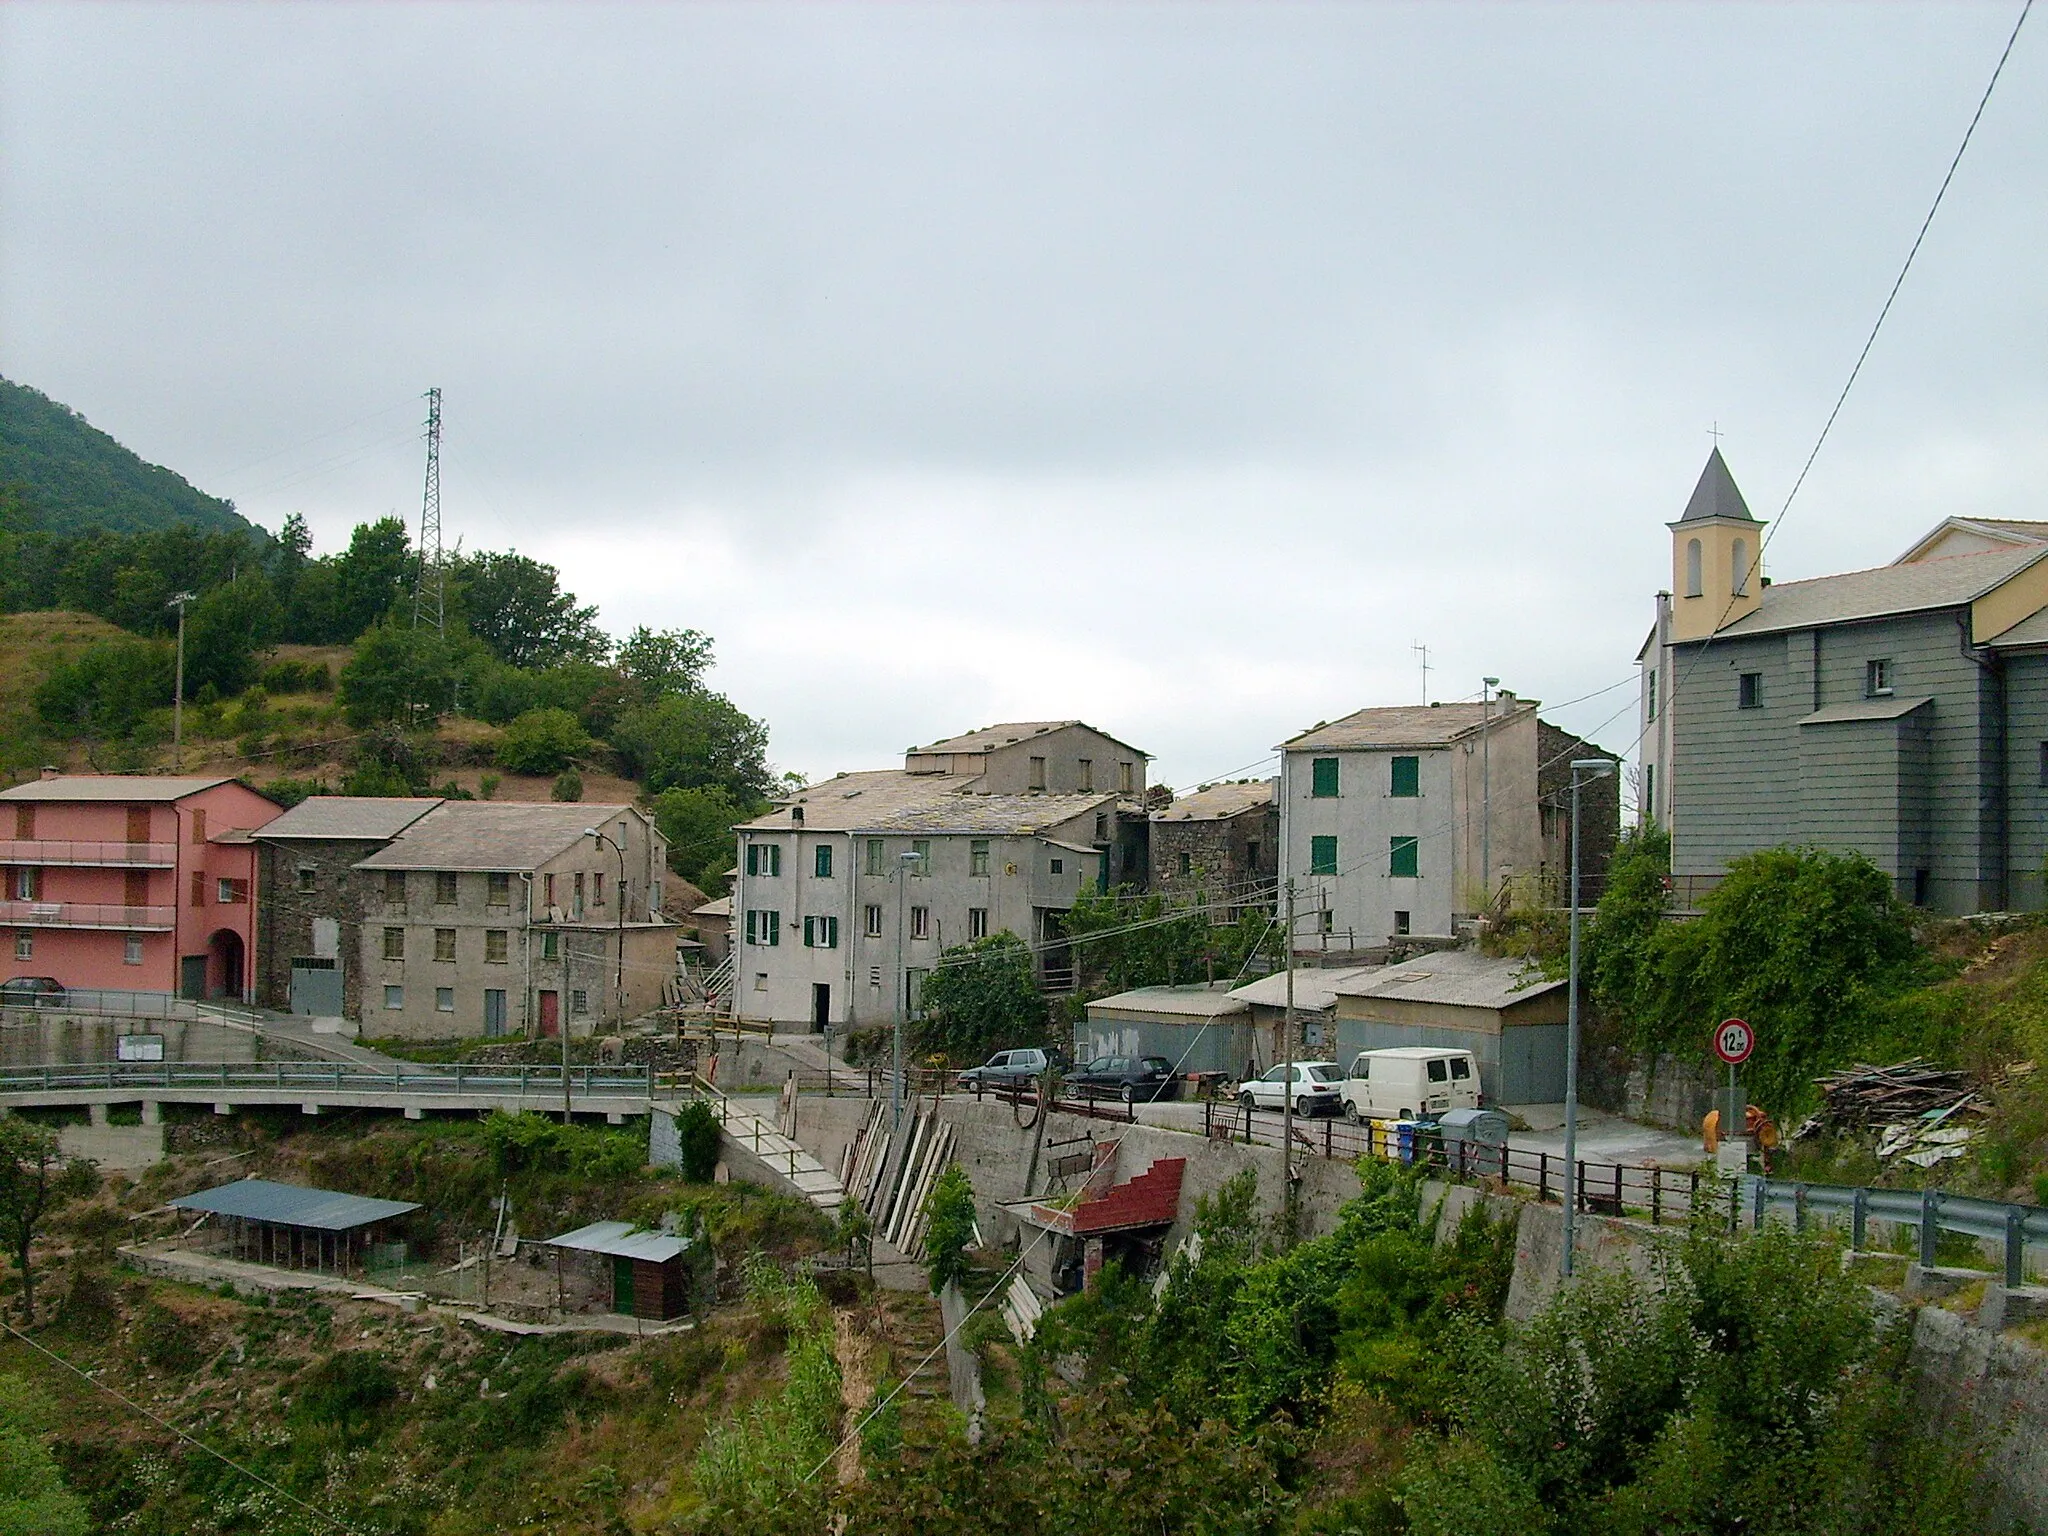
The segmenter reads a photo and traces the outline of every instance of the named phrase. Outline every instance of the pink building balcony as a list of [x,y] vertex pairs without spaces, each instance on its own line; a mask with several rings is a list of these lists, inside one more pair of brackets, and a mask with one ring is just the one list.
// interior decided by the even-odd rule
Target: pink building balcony
[[61,839],[0,839],[0,866],[91,866],[137,868],[175,868],[177,845],[170,842],[143,842],[139,843]]
[[0,926],[19,928],[48,928],[135,931],[171,931],[175,925],[176,908],[171,905],[139,906],[61,901],[15,901],[0,901]]

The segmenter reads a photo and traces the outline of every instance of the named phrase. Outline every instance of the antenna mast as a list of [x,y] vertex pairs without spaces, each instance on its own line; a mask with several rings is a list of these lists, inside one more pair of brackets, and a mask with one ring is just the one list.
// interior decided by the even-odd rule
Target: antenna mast
[[1424,642],[1416,641],[1411,644],[1411,652],[1419,656],[1422,681],[1422,703],[1426,705],[1430,702],[1429,693],[1429,674],[1432,669],[1429,659],[1429,648]]
[[427,456],[418,556],[419,562],[413,598],[413,623],[416,628],[424,621],[438,631],[444,629],[445,606],[440,495],[441,389],[435,386],[428,391]]

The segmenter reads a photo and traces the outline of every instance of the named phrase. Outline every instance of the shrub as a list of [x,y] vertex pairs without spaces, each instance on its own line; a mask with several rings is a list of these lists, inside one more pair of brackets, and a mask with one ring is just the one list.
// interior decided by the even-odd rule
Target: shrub
[[702,1099],[692,1099],[675,1118],[682,1176],[692,1183],[708,1183],[714,1176],[718,1160],[721,1133],[718,1121],[708,1102]]
[[925,1242],[931,1291],[936,1294],[966,1276],[965,1249],[972,1240],[975,1228],[974,1189],[965,1171],[956,1163],[948,1166],[935,1183],[925,1201],[924,1212],[927,1219]]
[[287,659],[271,663],[259,676],[259,686],[270,694],[328,693],[333,690],[333,676],[325,665],[318,662]]
[[559,708],[540,708],[523,713],[504,727],[495,752],[498,766],[510,772],[535,775],[560,773],[590,750],[591,740],[574,714]]
[[581,801],[584,791],[584,784],[580,774],[572,769],[560,774],[555,780],[551,789],[551,797],[554,801],[572,803]]
[[478,794],[481,799],[488,801],[494,799],[501,784],[501,776],[495,772],[485,772],[480,776]]
[[345,1440],[365,1439],[374,1433],[379,1414],[398,1397],[398,1381],[385,1359],[369,1351],[349,1350],[332,1354],[314,1364],[298,1378],[293,1396],[292,1417],[338,1430]]

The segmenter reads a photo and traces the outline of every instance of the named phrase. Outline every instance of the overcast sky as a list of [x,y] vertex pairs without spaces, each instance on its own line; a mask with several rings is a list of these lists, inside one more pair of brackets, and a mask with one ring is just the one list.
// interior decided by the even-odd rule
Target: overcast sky
[[[1988,6],[431,6],[0,6],[0,367],[270,527],[299,510],[329,551],[357,521],[395,510],[417,526],[424,389],[444,388],[447,537],[548,559],[611,628],[694,626],[717,637],[717,685],[770,724],[775,763],[811,774],[887,765],[906,745],[1000,720],[1080,716],[1156,754],[1155,776],[1182,787],[1261,763],[1283,736],[1362,706],[1422,699],[1416,641],[1429,646],[1431,697],[1475,695],[1482,674],[1555,704],[1630,678],[1678,515],[1718,430],[1753,511],[1774,520],[1899,266],[2019,10]],[[1944,515],[2048,518],[2048,19],[2029,24],[1866,373],[1767,559],[1778,581],[1885,563]],[[1555,715],[1620,751],[1635,737],[1632,683]]]

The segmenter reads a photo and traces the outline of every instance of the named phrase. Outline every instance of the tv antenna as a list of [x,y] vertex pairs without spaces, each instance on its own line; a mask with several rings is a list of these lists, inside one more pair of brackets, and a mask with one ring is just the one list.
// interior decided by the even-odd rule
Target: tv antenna
[[1424,643],[1417,641],[1411,643],[1411,652],[1419,656],[1422,681],[1422,702],[1425,706],[1430,702],[1429,685],[1429,674],[1432,669],[1429,659],[1429,647]]

